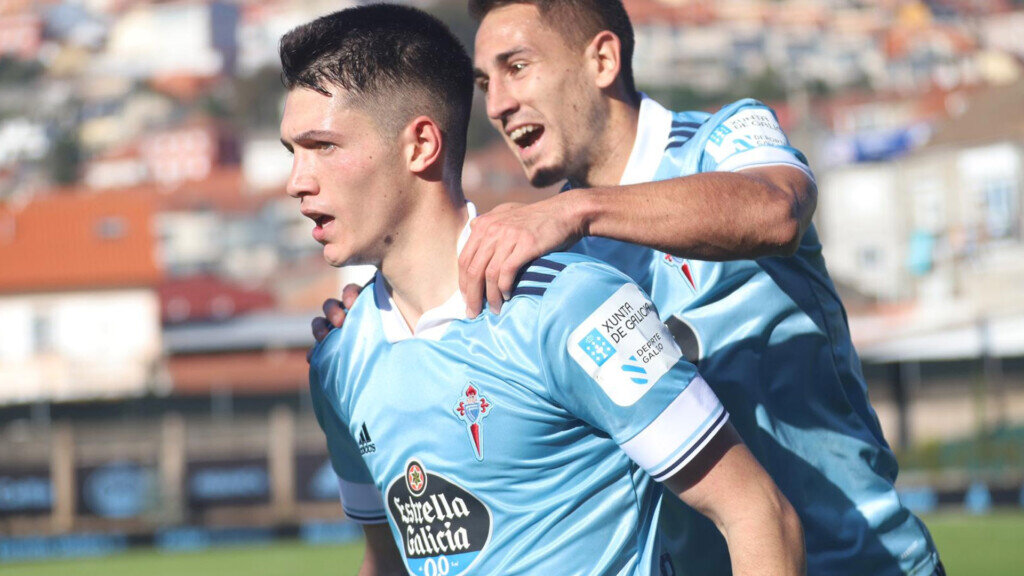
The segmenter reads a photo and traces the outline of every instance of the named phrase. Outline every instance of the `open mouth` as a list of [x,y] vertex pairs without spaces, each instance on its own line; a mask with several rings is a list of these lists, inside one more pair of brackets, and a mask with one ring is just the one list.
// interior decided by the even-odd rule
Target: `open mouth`
[[334,221],[334,217],[311,210],[303,210],[302,214],[313,221],[315,225],[312,232],[313,238],[319,242],[324,242],[325,238],[325,228],[331,225]]
[[544,132],[543,125],[528,124],[515,129],[508,134],[509,138],[521,149],[527,149],[538,141]]
[[318,215],[312,218],[318,228],[322,228],[327,225],[331,222],[333,222],[334,218],[330,216],[324,215]]

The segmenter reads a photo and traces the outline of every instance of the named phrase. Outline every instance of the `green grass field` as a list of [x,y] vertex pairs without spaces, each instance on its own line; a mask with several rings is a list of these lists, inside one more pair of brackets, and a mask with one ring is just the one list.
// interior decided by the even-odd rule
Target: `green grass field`
[[[354,575],[362,553],[362,544],[339,546],[309,546],[296,543],[280,543],[269,547],[221,549],[203,552],[171,554],[142,550],[113,557],[13,564],[0,567],[2,576],[311,576],[320,575],[343,576]],[[966,516],[958,514],[941,514],[924,518],[932,532],[949,573],[954,576],[1018,576],[1024,573],[1024,513],[1005,513],[985,516]]]

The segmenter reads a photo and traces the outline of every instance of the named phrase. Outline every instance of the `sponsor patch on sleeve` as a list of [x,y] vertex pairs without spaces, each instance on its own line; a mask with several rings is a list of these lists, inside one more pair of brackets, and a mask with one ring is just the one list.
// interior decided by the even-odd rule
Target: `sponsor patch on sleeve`
[[743,110],[725,120],[712,132],[704,149],[719,163],[737,153],[763,146],[789,146],[788,141],[772,113],[765,109],[756,108]]
[[571,334],[567,345],[570,356],[594,379],[613,402],[620,406],[632,406],[683,356],[668,330],[660,320],[652,303],[636,285],[628,284],[621,287],[579,326]]

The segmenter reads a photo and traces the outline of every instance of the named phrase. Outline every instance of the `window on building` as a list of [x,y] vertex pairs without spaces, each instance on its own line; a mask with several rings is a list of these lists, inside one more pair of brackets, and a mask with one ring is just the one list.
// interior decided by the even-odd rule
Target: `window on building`
[[98,237],[107,240],[116,240],[124,237],[127,232],[127,222],[123,217],[117,216],[107,216],[99,219],[96,223],[95,228],[95,232]]
[[42,311],[36,313],[32,323],[34,350],[38,354],[43,354],[53,352],[55,348],[55,343],[53,321],[52,317],[48,312]]
[[983,184],[980,191],[984,205],[985,225],[989,237],[994,239],[1019,238],[1017,198],[1018,194],[1016,182],[1009,178],[987,179]]

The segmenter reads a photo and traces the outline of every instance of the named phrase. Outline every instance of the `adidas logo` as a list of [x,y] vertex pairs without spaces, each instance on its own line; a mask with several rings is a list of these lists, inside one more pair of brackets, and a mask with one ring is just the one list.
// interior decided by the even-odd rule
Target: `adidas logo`
[[372,441],[365,422],[364,422],[358,435],[358,439],[360,454],[363,455],[375,452],[375,445]]

